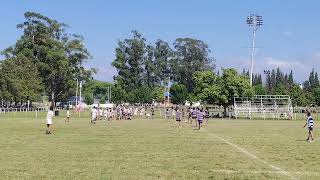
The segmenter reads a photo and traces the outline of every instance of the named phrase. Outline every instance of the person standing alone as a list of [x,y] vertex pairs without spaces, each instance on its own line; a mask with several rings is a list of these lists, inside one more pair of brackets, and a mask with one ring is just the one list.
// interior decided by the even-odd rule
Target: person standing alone
[[47,127],[46,134],[51,134],[52,122],[52,118],[54,114],[53,111],[53,106],[50,106],[50,108],[48,112],[46,117]]

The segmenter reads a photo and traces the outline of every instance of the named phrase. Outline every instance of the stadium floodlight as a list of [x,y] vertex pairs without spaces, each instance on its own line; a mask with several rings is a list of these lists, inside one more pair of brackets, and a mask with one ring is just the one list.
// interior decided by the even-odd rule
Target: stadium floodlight
[[253,34],[252,41],[252,46],[251,59],[250,76],[250,84],[252,87],[253,73],[253,63],[254,59],[255,43],[255,39],[256,33],[259,27],[263,25],[263,20],[262,16],[260,16],[256,14],[252,14],[248,16],[246,21],[249,26],[252,30]]
[[270,75],[270,70],[264,70],[264,74],[266,75]]

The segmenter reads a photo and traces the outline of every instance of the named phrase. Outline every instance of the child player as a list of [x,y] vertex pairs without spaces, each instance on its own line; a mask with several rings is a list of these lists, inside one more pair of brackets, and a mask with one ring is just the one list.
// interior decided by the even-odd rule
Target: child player
[[70,122],[70,111],[68,106],[67,108],[66,117],[65,122]]
[[97,110],[95,106],[94,106],[91,112],[91,123],[95,124],[96,123],[97,115]]
[[177,125],[177,123],[180,125],[178,126],[180,129],[181,125],[181,116],[182,116],[181,112],[177,107],[176,109],[175,113],[176,111],[175,116],[176,117],[175,128]]
[[314,121],[312,117],[310,112],[307,112],[307,119],[305,125],[302,127],[306,127],[307,125],[308,131],[308,138],[306,139],[308,142],[312,142],[314,140],[313,135]]
[[53,112],[53,106],[50,106],[50,108],[47,114],[46,120],[47,124],[47,127],[46,134],[51,134],[52,119],[53,115],[54,115]]
[[203,121],[204,117],[204,114],[202,108],[197,114],[198,125],[199,129],[199,131],[202,126]]

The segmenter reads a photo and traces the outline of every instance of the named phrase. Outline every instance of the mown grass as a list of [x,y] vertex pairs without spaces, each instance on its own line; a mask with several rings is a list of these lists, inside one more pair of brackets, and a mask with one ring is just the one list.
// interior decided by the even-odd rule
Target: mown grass
[[[320,146],[317,129],[315,133],[316,141],[310,144],[304,141],[307,135],[306,130],[302,128],[304,121],[266,120],[210,120],[209,125],[198,131],[186,124],[184,128],[172,128],[172,120],[157,119],[137,119],[130,121],[114,121],[110,122],[98,121],[96,125],[89,124],[89,113],[81,114],[81,119],[74,113],[70,123],[64,123],[64,114],[54,119],[53,135],[45,135],[45,113],[39,113],[36,118],[34,112],[0,114],[0,169],[1,179],[290,179],[290,177],[269,166],[271,164],[280,168],[298,179],[320,179],[320,156],[319,152]],[[268,163],[266,164],[241,152],[215,136],[218,136],[242,148]]]

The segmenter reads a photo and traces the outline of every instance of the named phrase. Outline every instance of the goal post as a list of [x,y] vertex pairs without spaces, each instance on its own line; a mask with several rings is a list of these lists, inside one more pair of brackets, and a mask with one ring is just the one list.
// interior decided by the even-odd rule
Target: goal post
[[233,103],[234,109],[234,114],[235,118],[246,118],[253,119],[251,118],[260,119],[292,119],[293,111],[292,103],[291,100],[290,96],[286,95],[256,95],[252,97],[234,97],[234,105]]

